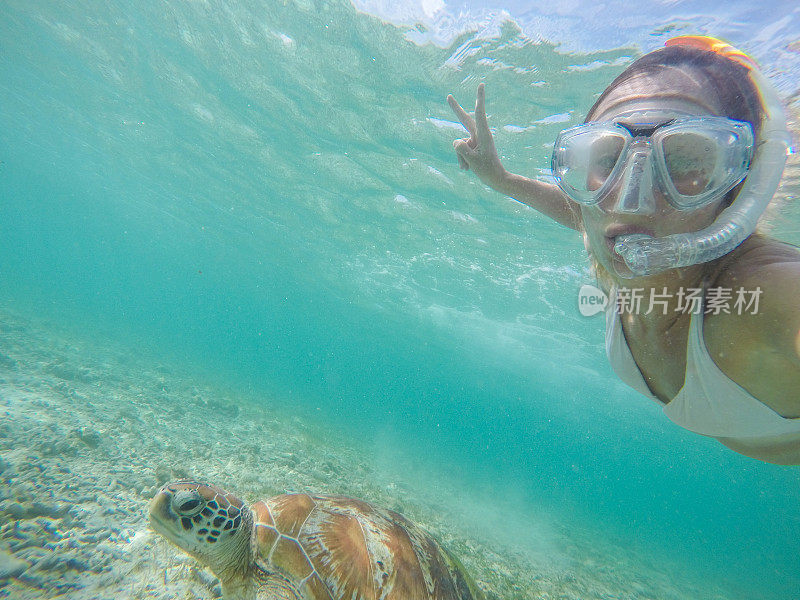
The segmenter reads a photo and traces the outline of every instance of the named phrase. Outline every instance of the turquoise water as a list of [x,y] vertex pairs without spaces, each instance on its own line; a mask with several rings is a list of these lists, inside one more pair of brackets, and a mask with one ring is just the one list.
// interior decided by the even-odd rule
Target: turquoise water
[[[276,395],[299,413],[355,435],[402,470],[409,464],[446,472],[478,493],[504,499],[518,511],[550,509],[556,520],[595,527],[682,578],[709,578],[736,598],[788,599],[800,596],[800,470],[757,463],[671,425],[655,406],[618,383],[604,358],[602,318],[586,319],[577,312],[577,289],[591,280],[580,237],[488,189],[458,169],[450,143],[462,134],[443,98],[450,92],[468,106],[478,82],[486,81],[490,121],[496,129],[498,147],[509,170],[531,176],[544,173],[555,133],[580,119],[599,91],[643,49],[642,39],[576,49],[556,38],[533,39],[511,20],[483,31],[433,38],[434,27],[392,25],[345,2],[290,2],[227,2],[73,3],[5,2],[0,9],[0,304],[56,320],[81,335],[108,337],[231,388]],[[753,36],[753,48],[782,66],[800,29],[787,8],[780,44]],[[789,203],[775,218],[776,232],[789,241],[800,242],[798,207]],[[797,72],[775,70],[784,98],[797,97]],[[667,31],[694,32],[682,12],[672,26],[645,40],[654,47]],[[723,20],[720,28],[741,33],[741,23]],[[784,192],[790,200],[797,194],[796,176]]]

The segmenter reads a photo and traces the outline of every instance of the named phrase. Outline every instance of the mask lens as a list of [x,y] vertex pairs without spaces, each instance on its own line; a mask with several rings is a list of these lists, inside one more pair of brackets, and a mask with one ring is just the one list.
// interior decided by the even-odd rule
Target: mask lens
[[594,204],[597,200],[601,189],[614,171],[627,140],[622,133],[606,127],[584,126],[571,131],[564,132],[557,142],[553,158],[553,173],[558,177],[560,186],[573,200],[585,204]]
[[713,180],[718,164],[718,147],[716,141],[702,134],[686,132],[681,132],[666,135],[662,141],[665,164],[668,176],[678,193],[684,196],[695,197],[707,192]]
[[612,134],[607,134],[597,138],[591,143],[586,178],[586,188],[591,191],[595,191],[603,186],[613,171],[618,161],[624,145],[624,140],[621,136]]
[[753,134],[749,124],[718,117],[703,117],[681,122],[658,131],[654,135],[661,158],[660,170],[668,200],[679,210],[691,210],[719,199],[746,176],[753,150]]

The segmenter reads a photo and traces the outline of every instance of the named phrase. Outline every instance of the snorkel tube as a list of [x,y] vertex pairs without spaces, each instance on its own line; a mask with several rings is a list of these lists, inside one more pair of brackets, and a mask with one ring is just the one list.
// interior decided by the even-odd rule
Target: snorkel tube
[[790,139],[782,106],[772,86],[747,55],[712,37],[684,36],[668,40],[667,45],[684,44],[719,53],[746,66],[751,79],[760,93],[765,116],[759,136],[761,140],[756,149],[749,172],[740,191],[734,200],[708,228],[695,232],[669,235],[661,238],[640,234],[620,236],[616,241],[614,249],[624,260],[631,272],[630,277],[653,275],[662,271],[711,261],[732,251],[754,232],[758,220],[778,188],[790,146]]

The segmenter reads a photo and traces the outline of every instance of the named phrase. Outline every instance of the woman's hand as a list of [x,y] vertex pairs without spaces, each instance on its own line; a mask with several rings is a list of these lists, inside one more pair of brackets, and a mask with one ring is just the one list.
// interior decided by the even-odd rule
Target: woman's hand
[[453,143],[458,159],[460,167],[465,170],[472,170],[483,182],[492,187],[497,187],[505,176],[506,172],[499,159],[488,123],[485,111],[485,93],[484,84],[480,83],[477,90],[477,97],[474,118],[461,107],[451,94],[447,96],[447,101],[463,125],[469,131],[470,137],[457,140]]
[[579,205],[570,199],[555,184],[510,173],[502,166],[495,147],[493,137],[489,128],[485,111],[485,98],[484,83],[478,85],[474,118],[463,109],[450,94],[447,101],[469,133],[471,137],[457,140],[453,143],[461,169],[472,170],[486,184],[495,190],[528,205],[565,226],[578,231],[581,227],[581,214]]

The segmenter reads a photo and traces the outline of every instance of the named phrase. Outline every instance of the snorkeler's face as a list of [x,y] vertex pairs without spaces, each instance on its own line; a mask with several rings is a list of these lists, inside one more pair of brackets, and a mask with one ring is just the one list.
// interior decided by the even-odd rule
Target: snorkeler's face
[[[621,256],[613,250],[618,237],[633,234],[643,234],[658,238],[673,234],[698,231],[710,225],[722,209],[723,194],[705,205],[694,210],[677,210],[667,199],[661,189],[635,171],[644,169],[643,164],[648,159],[644,151],[637,160],[634,154],[624,166],[625,171],[598,204],[581,207],[588,249],[606,270],[627,277],[630,271]],[[596,113],[595,122],[612,121],[627,113],[638,110],[655,112],[663,110],[665,122],[669,121],[670,113],[700,116],[712,116],[708,109],[693,102],[670,98],[664,107],[652,99],[622,102]]]

